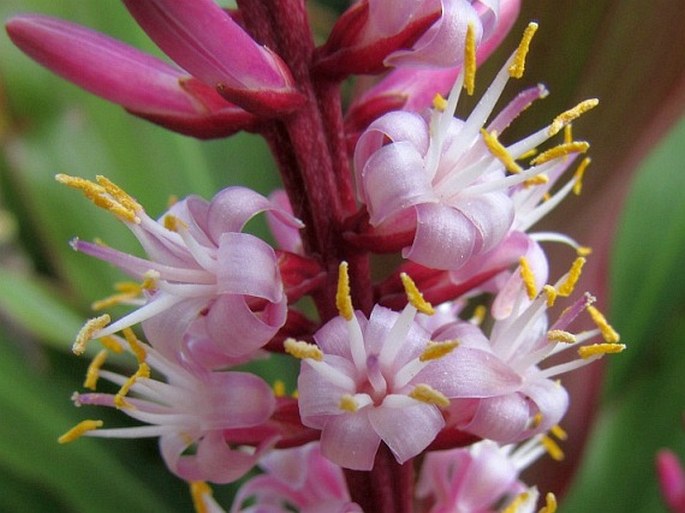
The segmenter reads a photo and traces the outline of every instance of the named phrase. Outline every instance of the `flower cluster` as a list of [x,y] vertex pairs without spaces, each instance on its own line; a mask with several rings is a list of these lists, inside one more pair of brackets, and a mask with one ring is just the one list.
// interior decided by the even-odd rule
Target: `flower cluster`
[[[124,0],[125,7],[174,65],[75,24],[39,15],[19,15],[6,24],[11,39],[28,55],[72,82],[164,128],[199,138],[218,138],[246,129],[267,139],[285,185],[268,198],[244,187],[226,187],[209,202],[193,195],[177,202],[155,221],[130,194],[101,175],[91,180],[60,174],[57,178],[121,220],[137,238],[146,256],[134,256],[98,243],[73,240],[73,249],[119,267],[135,281],[119,284],[115,294],[93,304],[97,311],[127,303],[133,310],[114,322],[106,313],[89,320],[75,339],[74,353],[83,354],[91,340],[99,339],[104,347],[91,362],[84,385],[90,392],[73,394],[74,404],[113,407],[145,425],[121,428],[102,427],[102,420],[85,420],[59,439],[67,443],[81,436],[130,438],[159,437],[160,452],[169,470],[189,483],[197,511],[223,511],[206,483],[236,482],[256,467],[263,472],[241,486],[230,512],[533,512],[539,493],[520,480],[520,472],[545,453],[561,459],[562,421],[571,400],[559,376],[625,348],[586,292],[577,294],[560,314],[555,305],[574,293],[588,250],[564,234],[530,232],[532,226],[572,191],[579,193],[588,159],[582,160],[570,180],[562,177],[590,145],[573,139],[571,123],[599,103],[585,100],[523,139],[505,145],[499,137],[530,104],[548,94],[543,85],[526,88],[496,114],[492,114],[509,80],[521,78],[537,24],[532,24],[471,113],[463,120],[454,115],[461,93],[474,94],[477,64],[502,40],[519,11],[516,0],[430,0],[398,2],[359,0],[340,16],[324,45],[314,45],[303,2],[241,0],[232,12],[208,0]],[[296,394],[248,370],[252,361],[271,358],[299,358]],[[549,263],[541,242],[564,242],[578,253],[567,274],[549,283]],[[379,77],[343,111],[339,90],[342,81],[364,73]],[[127,349],[138,363],[130,376],[103,369],[108,353]],[[279,248],[243,230],[248,220],[264,211]],[[377,254],[399,253],[401,264],[371,272]],[[597,326],[588,332],[572,327],[583,314]],[[97,391],[101,379],[119,388],[108,392]],[[551,493],[543,510],[553,513],[557,505]],[[139,324],[146,342],[133,332]]]

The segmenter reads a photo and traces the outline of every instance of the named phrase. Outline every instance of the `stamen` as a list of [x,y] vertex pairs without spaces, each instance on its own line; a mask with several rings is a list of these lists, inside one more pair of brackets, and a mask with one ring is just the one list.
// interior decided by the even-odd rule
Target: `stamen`
[[445,341],[429,341],[427,347],[419,356],[419,361],[424,362],[439,359],[450,353],[459,346],[459,341],[455,340],[447,340]]
[[598,105],[599,99],[593,98],[581,102],[574,107],[557,116],[553,121],[548,130],[548,133],[550,137],[557,134],[561,129],[586,112],[592,109]]
[[469,96],[473,95],[475,86],[476,62],[476,43],[475,30],[473,24],[469,22],[467,29],[465,45],[464,68],[464,88]]
[[578,256],[587,256],[591,254],[593,249],[587,246],[579,246],[576,251]]
[[543,418],[543,416],[541,412],[537,412],[533,417],[533,418],[531,422],[531,428],[534,429],[540,426],[542,422]]
[[450,403],[449,399],[445,395],[426,384],[419,384],[407,395],[416,400],[429,404],[435,405],[444,408],[448,407]]
[[92,431],[103,426],[103,420],[84,420],[58,438],[58,443],[63,444],[71,442],[79,438],[89,431]]
[[348,263],[344,261],[340,263],[339,270],[339,276],[336,297],[336,306],[340,315],[347,320],[351,320],[354,314],[354,311],[351,298],[351,294],[349,282]]
[[526,28],[515,54],[513,61],[508,70],[509,74],[512,78],[521,78],[525,70],[525,62],[529,49],[531,40],[538,28],[538,24],[531,21]]
[[423,294],[419,290],[413,280],[405,273],[401,273],[400,276],[409,303],[420,312],[429,315],[433,315],[435,311],[431,304],[423,298]]
[[506,508],[502,510],[502,513],[517,513],[521,505],[527,500],[528,500],[529,496],[528,492],[523,492],[516,496],[516,497]]
[[602,344],[596,344],[584,346],[579,348],[578,351],[579,356],[583,359],[587,359],[595,356],[607,354],[613,354],[622,352],[627,347],[623,344],[609,343],[604,343]]
[[212,489],[203,481],[190,481],[190,491],[194,508],[196,513],[210,513],[204,501],[205,496],[212,496]]
[[547,295],[546,306],[549,308],[553,307],[555,302],[558,295],[557,290],[553,286],[549,285],[543,285],[543,292]]
[[352,413],[356,412],[358,410],[358,406],[353,396],[349,394],[344,394],[341,398],[339,404],[340,409]]
[[149,378],[150,374],[150,367],[144,362],[139,365],[138,370],[125,382],[117,393],[114,398],[114,403],[117,408],[120,409],[131,406],[125,401],[125,397],[131,388],[139,378]]
[[568,344],[572,344],[576,342],[576,338],[574,334],[563,330],[549,330],[547,334],[548,340],[552,342],[560,342]]
[[109,324],[111,317],[107,314],[88,320],[78,333],[75,341],[72,347],[72,352],[77,355],[81,355],[85,350],[87,342],[92,339],[95,334]]
[[320,348],[314,344],[309,343],[302,341],[298,341],[292,338],[289,338],[284,341],[285,352],[299,359],[312,359],[316,361],[322,361],[324,355]]
[[535,166],[552,160],[561,157],[566,156],[572,153],[585,153],[590,147],[589,143],[585,141],[576,141],[569,143],[563,143],[543,152],[531,161],[531,165]]
[[538,513],[556,513],[557,507],[557,501],[555,496],[552,492],[546,493],[546,504]]
[[549,178],[546,174],[542,173],[535,176],[523,182],[525,188],[527,188],[538,185],[543,185],[549,183]]
[[64,174],[59,174],[55,177],[58,182],[81,191],[95,205],[108,211],[125,221],[138,224],[142,221],[136,214],[137,209],[141,208],[134,200],[119,188],[107,180],[102,177],[96,177],[100,183],[95,183],[85,179]]
[[515,174],[523,171],[523,169],[520,165],[516,163],[513,157],[499,141],[497,138],[497,133],[494,131],[489,133],[486,129],[481,129],[481,133],[485,144],[494,157],[501,161],[502,163],[508,171]]
[[606,342],[615,344],[620,341],[620,336],[607,321],[603,315],[596,307],[589,305],[587,309],[593,321],[599,329],[603,337]]
[[566,297],[570,296],[574,290],[575,286],[581,275],[582,269],[586,261],[585,257],[577,257],[574,261],[565,280],[557,288],[557,292],[559,296]]
[[99,371],[105,362],[109,352],[107,349],[102,349],[91,362],[87,370],[86,374],[86,378],[83,384],[84,387],[94,391],[96,390],[96,386],[99,376]]
[[123,334],[138,362],[140,364],[144,362],[146,358],[146,351],[142,344],[133,331],[130,327],[122,329]]
[[575,195],[580,195],[582,191],[582,180],[584,176],[585,172],[591,161],[590,157],[586,157],[579,165],[577,169],[574,174],[574,178],[575,182],[573,187],[573,191]]
[[543,446],[552,459],[556,461],[562,461],[565,456],[562,450],[558,444],[551,438],[545,435],[543,435],[540,441]]
[[95,301],[91,304],[91,308],[96,311],[102,310],[114,306],[130,301],[138,297],[142,292],[143,288],[140,284],[133,282],[123,282],[115,284],[115,288],[118,292],[100,300]]
[[520,265],[520,276],[524,283],[528,297],[528,298],[532,300],[537,296],[537,292],[535,282],[535,277],[529,264],[525,257],[520,257],[519,261]]
[[557,438],[562,441],[567,440],[568,436],[567,432],[562,428],[558,425],[554,425],[550,430],[551,433]]
[[434,96],[432,104],[434,109],[440,112],[444,112],[448,105],[447,101],[441,94],[438,93]]
[[105,336],[100,339],[100,343],[107,349],[115,353],[119,354],[123,352],[124,350],[123,346],[119,342],[116,337],[112,336]]
[[570,123],[565,126],[564,127],[564,143],[569,143],[573,142],[572,125]]

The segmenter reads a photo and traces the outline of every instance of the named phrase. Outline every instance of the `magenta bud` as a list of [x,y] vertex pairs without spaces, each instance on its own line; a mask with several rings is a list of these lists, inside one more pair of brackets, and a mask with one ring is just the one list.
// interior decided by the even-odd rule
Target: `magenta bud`
[[178,132],[201,138],[222,137],[253,125],[256,119],[253,115],[226,101],[214,90],[181,70],[145,53],[102,34],[69,22],[41,15],[22,15],[10,19],[6,26],[10,39],[27,55],[53,72],[98,96],[122,106],[132,113]]
[[154,42],[181,67],[206,84],[218,90],[226,99],[260,116],[271,116],[294,110],[303,103],[303,96],[297,91],[290,71],[280,57],[267,48],[258,44],[233,20],[231,16],[211,0],[124,0],[126,7]]

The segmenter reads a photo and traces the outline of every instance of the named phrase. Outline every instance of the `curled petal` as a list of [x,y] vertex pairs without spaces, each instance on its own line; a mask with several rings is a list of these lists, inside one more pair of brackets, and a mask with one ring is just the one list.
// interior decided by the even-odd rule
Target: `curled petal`
[[474,251],[480,253],[488,251],[500,244],[509,231],[514,219],[514,211],[513,204],[508,195],[501,192],[494,192],[473,197],[466,197],[460,200],[456,206],[471,222],[478,232],[479,240]]
[[380,437],[372,427],[365,409],[357,412],[329,418],[322,432],[321,439],[321,450],[323,455],[333,462],[345,468],[356,470],[372,470],[375,456],[381,441]]
[[477,236],[476,229],[464,214],[453,208],[440,204],[423,204],[415,207],[417,212],[417,226],[415,238],[411,247],[403,251],[403,257],[407,258],[422,265],[438,269],[457,269],[467,261],[473,253]]
[[542,415],[542,419],[539,425],[535,428],[534,432],[545,432],[555,425],[559,423],[568,409],[569,403],[568,393],[562,385],[555,381],[548,379],[542,379],[536,380],[530,379],[521,390],[521,393],[529,397]]
[[462,428],[470,433],[502,443],[507,443],[517,441],[521,439],[526,430],[531,418],[529,406],[523,396],[517,393],[481,399],[472,420]]
[[287,304],[284,296],[280,302],[266,304],[262,311],[256,312],[250,309],[243,295],[220,295],[212,304],[206,316],[207,332],[215,343],[229,356],[235,357],[252,352],[266,344],[277,332],[280,327],[285,323],[287,312]]

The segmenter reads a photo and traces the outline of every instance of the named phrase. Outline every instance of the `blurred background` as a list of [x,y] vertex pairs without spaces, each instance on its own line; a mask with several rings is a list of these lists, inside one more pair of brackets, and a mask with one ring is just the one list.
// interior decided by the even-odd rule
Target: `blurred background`
[[[581,196],[569,198],[541,228],[567,232],[594,249],[584,285],[601,297],[609,318],[629,349],[570,385],[578,390],[576,405],[563,424],[571,433],[567,462],[544,473],[539,488],[568,488],[561,511],[663,512],[654,471],[654,453],[665,446],[685,458],[685,386],[685,199],[685,122],[681,118],[685,105],[685,19],[682,0],[555,0],[524,0],[520,22],[500,50],[480,69],[477,81],[481,91],[516,43],[522,28],[531,18],[541,25],[532,47],[526,77],[507,89],[510,98],[522,87],[543,81],[552,93],[511,129],[510,138],[545,125],[558,113],[589,97],[600,97],[601,105],[573,126],[577,138],[590,140],[592,161]],[[3,31],[0,35],[0,512],[111,512],[192,511],[186,485],[165,470],[154,441],[84,440],[61,447],[56,437],[84,418],[101,417],[110,425],[123,425],[122,416],[76,409],[68,398],[80,387],[89,359],[71,356],[70,346],[84,319],[91,315],[89,303],[112,293],[112,284],[124,277],[113,268],[72,251],[67,242],[77,235],[87,241],[97,237],[118,248],[139,254],[135,240],[120,223],[53,179],[56,172],[88,177],[102,173],[134,195],[153,217],[164,210],[170,197],[197,194],[209,199],[225,185],[242,184],[268,194],[279,182],[265,144],[257,137],[243,133],[226,140],[202,142],[169,132],[138,119],[43,70],[14,48]],[[119,2],[4,0],[0,4],[0,19],[21,12],[40,12],[75,21],[160,55]],[[345,1],[309,2],[313,26],[322,41]],[[231,490],[216,487],[217,496],[226,498]],[[560,268],[568,267],[567,249]]]

